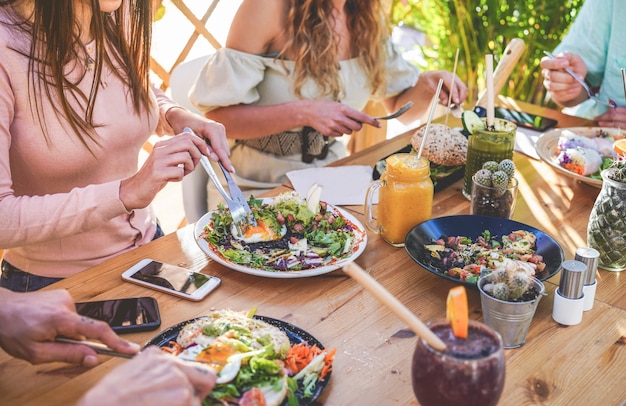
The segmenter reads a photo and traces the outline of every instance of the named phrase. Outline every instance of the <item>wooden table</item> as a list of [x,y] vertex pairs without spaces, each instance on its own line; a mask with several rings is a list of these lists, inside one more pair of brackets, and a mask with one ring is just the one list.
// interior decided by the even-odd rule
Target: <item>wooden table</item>
[[[159,300],[164,328],[219,308],[246,309],[257,306],[259,314],[283,320],[309,331],[326,346],[337,348],[333,374],[318,402],[329,405],[368,404],[417,404],[412,391],[410,365],[416,338],[398,318],[340,270],[318,277],[303,279],[269,279],[236,272],[207,259],[196,245],[191,225],[52,286],[68,289],[76,301],[84,301],[150,295]],[[585,313],[581,324],[567,327],[558,324],[551,319],[554,290],[559,281],[557,276],[545,283],[549,295],[541,300],[524,347],[506,351],[507,363],[506,382],[500,404],[505,405],[538,404],[569,405],[620,405],[626,400],[626,283],[623,274],[599,271],[596,299],[593,309]],[[589,213],[599,190],[556,173],[545,163],[515,154],[520,188],[514,219],[542,229],[561,243],[567,259],[573,259],[575,248],[586,245],[586,229]],[[61,364],[33,366],[0,352],[0,404],[70,405],[100,378],[123,360],[110,358],[92,370]],[[369,234],[368,247],[356,261],[424,321],[445,318],[445,298],[453,283],[424,270],[412,260],[403,249],[390,246],[374,234]],[[202,302],[190,302],[120,281],[120,273],[146,256],[221,277],[224,284]],[[435,194],[433,217],[469,213],[469,202],[462,196],[460,181]],[[360,152],[335,164],[371,164],[406,145],[411,134],[407,133]],[[524,110],[557,118],[561,127],[585,125],[584,121],[549,110],[523,105]],[[470,314],[473,319],[481,319],[479,292],[469,289]],[[141,343],[148,341],[156,332],[129,334],[128,339]],[[362,221],[362,207],[347,207]]]

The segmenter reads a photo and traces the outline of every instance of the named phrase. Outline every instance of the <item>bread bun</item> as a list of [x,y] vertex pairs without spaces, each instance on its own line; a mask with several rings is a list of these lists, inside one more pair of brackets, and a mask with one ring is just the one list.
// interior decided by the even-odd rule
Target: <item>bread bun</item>
[[[422,154],[427,159],[434,164],[445,166],[452,166],[465,165],[466,159],[468,142],[466,137],[459,131],[442,124],[436,124],[432,123],[430,127],[429,134],[426,140]],[[411,140],[411,144],[417,152],[420,148],[423,134],[426,126],[423,126],[414,133]]]

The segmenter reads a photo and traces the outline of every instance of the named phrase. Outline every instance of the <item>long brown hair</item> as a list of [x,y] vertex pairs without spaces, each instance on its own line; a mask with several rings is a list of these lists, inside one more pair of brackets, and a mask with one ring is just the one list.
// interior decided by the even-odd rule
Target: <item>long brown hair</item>
[[[91,32],[96,50],[96,56],[93,62],[94,78],[88,95],[79,89],[76,83],[68,80],[63,69],[70,63],[76,63],[83,55],[87,55],[85,47],[80,40],[74,7],[74,0],[33,0],[32,15],[22,18],[10,11],[14,21],[13,26],[32,38],[29,50],[13,49],[28,57],[29,92],[33,108],[48,140],[42,108],[44,95],[54,108],[57,115],[65,118],[76,135],[89,150],[88,139],[99,145],[94,129],[99,125],[93,121],[93,112],[104,65],[111,67],[111,71],[124,82],[129,90],[136,114],[146,110],[152,105],[149,90],[149,77],[152,12],[152,0],[124,0],[119,9],[112,13],[103,13],[100,9],[99,0],[89,0],[92,9]],[[73,109],[69,101],[74,99],[85,103],[85,109],[80,111]],[[1,7],[19,4],[18,0],[0,0]]]
[[[338,101],[343,95],[344,90],[339,81],[339,68],[335,35],[332,29],[333,0],[291,0],[287,23],[287,36],[288,40],[279,56],[294,55],[296,75],[294,87],[297,95],[301,97],[301,89],[307,78],[315,81],[322,94],[329,95]],[[353,57],[358,57],[374,93],[381,90],[385,83],[384,76],[385,54],[385,40],[391,33],[379,0],[347,0],[345,6],[348,28],[351,33],[350,51]]]

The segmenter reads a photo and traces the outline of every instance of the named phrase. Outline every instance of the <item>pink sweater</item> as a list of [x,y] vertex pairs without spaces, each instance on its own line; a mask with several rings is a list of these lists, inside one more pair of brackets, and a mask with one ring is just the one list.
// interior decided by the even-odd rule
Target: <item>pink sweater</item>
[[[57,119],[52,107],[43,96],[43,114],[50,139],[47,143],[37,117],[33,114],[28,94],[28,60],[12,48],[29,49],[29,40],[0,24],[0,136],[0,249],[5,249],[5,259],[17,268],[38,275],[53,277],[67,277],[119,254],[150,241],[155,233],[156,219],[150,207],[128,213],[119,198],[120,181],[137,172],[140,150],[168,109],[175,105],[161,92],[156,89],[153,95],[161,114],[156,107],[142,115],[135,114],[127,91],[116,77],[105,69],[94,112],[95,122],[103,125],[96,130],[101,146],[91,145],[96,156],[91,155],[64,122]],[[89,95],[92,74],[89,72],[79,86]],[[0,19],[5,20],[4,14],[0,10]],[[68,75],[76,77],[69,68]]]

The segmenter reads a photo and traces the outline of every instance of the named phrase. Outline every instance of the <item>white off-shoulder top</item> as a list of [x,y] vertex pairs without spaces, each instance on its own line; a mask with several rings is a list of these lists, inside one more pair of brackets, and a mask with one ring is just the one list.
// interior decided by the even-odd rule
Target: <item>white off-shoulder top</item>
[[[203,113],[225,106],[240,104],[271,105],[298,100],[293,90],[294,74],[294,61],[280,60],[273,57],[251,54],[227,48],[221,48],[211,56],[203,68],[190,92],[190,100]],[[340,101],[360,111],[370,99],[379,100],[395,95],[416,84],[419,74],[418,69],[403,58],[390,42],[388,48],[389,57],[386,64],[386,90],[375,95],[357,58],[340,61],[340,80],[344,87],[346,93]],[[303,85],[301,92],[304,99],[330,98],[330,96],[321,96],[317,85],[311,80]]]

